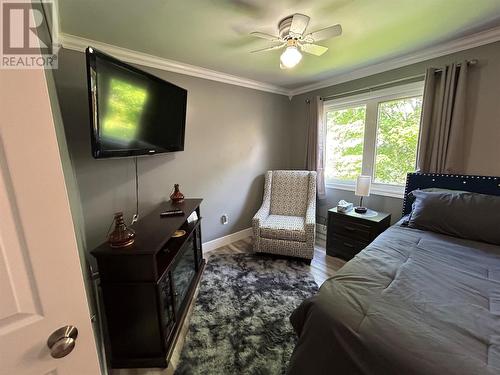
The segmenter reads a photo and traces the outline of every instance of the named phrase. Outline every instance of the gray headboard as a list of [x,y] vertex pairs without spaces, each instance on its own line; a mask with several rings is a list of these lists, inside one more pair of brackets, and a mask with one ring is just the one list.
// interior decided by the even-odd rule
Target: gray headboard
[[461,175],[445,174],[421,173],[408,173],[404,195],[403,208],[403,216],[410,213],[413,201],[413,197],[408,195],[414,190],[429,188],[440,188],[454,190],[463,190],[478,193],[500,196],[500,177],[488,176]]

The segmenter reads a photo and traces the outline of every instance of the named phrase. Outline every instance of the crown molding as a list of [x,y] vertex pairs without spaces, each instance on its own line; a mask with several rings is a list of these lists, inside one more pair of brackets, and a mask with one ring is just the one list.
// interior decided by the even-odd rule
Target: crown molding
[[457,39],[420,50],[416,52],[358,69],[336,75],[322,81],[289,90],[288,96],[294,96],[330,86],[369,76],[391,70],[428,60],[465,50],[500,41],[500,27],[496,27]]
[[101,42],[64,33],[59,33],[59,40],[64,48],[82,52],[89,45],[108,53],[127,62],[196,77],[283,95],[288,96],[290,100],[294,96],[330,86],[373,75],[465,50],[500,41],[500,26],[423,49],[413,53],[391,59],[362,68],[334,75],[324,80],[293,89],[288,89],[278,86],[204,68],[135,51]]
[[59,33],[59,40],[63,47],[67,49],[83,52],[89,46],[110,54],[119,59],[131,63],[163,70],[187,75],[229,84],[283,95],[289,95],[289,90],[278,86],[232,75],[196,66],[143,53],[101,42],[64,33]]

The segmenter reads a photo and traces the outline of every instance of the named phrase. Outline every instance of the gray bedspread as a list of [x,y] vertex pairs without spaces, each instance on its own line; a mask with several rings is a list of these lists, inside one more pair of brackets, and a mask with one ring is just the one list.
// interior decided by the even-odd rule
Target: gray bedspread
[[317,295],[304,301],[292,314],[291,321],[299,337],[288,370],[289,375],[306,374],[427,374],[500,374],[500,247],[402,227],[397,224],[387,230],[339,271],[335,276],[325,281]]

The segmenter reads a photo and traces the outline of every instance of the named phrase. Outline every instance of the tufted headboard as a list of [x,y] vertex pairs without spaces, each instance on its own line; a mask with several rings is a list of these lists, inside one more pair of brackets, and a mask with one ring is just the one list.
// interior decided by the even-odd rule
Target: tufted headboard
[[495,195],[500,196],[500,177],[488,176],[459,175],[449,174],[416,173],[408,173],[404,195],[403,208],[403,216],[409,214],[411,210],[413,199],[410,194],[413,190],[429,188],[438,188],[454,190],[460,190],[491,195]]

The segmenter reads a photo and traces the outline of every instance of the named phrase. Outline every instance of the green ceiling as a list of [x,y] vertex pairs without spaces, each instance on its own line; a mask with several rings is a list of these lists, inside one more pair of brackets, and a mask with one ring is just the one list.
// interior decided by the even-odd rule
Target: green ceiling
[[[289,88],[299,87],[325,77],[368,65],[491,27],[500,25],[500,0],[274,0],[59,0],[59,7],[62,32],[182,62]],[[283,71],[279,68],[279,50],[254,55],[248,51],[267,46],[266,41],[250,37],[247,33],[257,30],[277,34],[277,20],[297,12],[309,15],[311,19],[308,31],[339,23],[343,26],[343,35],[320,44],[329,47],[329,51],[321,57],[305,55],[301,63],[293,70]]]

